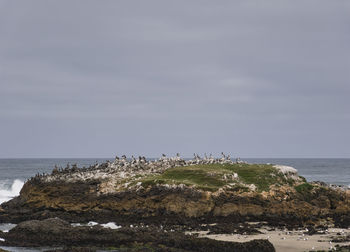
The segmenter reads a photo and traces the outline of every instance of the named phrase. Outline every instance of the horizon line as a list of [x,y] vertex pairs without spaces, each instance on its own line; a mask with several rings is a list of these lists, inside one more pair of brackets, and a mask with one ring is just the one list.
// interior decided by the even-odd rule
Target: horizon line
[[[11,159],[67,159],[105,159],[110,160],[115,158],[111,157],[0,157],[0,160]],[[238,157],[236,158],[245,159],[350,159],[350,157]],[[161,157],[162,156],[156,157],[149,157],[145,156],[146,158],[151,159],[156,159]],[[193,157],[182,157],[182,158],[186,159],[190,159]],[[230,159],[234,159],[237,157],[233,157]],[[171,156],[166,156],[169,157],[173,157]]]

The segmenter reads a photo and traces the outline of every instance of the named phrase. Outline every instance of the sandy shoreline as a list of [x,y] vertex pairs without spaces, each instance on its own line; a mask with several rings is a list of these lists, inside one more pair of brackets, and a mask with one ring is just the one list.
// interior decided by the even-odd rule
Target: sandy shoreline
[[287,230],[277,230],[270,231],[268,227],[259,229],[262,234],[251,235],[231,234],[208,234],[208,232],[203,231],[198,233],[200,237],[205,237],[217,240],[225,241],[240,242],[245,242],[256,239],[268,239],[274,246],[277,252],[296,252],[324,250],[326,251],[331,250],[335,250],[335,246],[337,245],[341,246],[350,245],[350,241],[342,242],[339,243],[331,242],[332,239],[345,237],[350,236],[350,229],[330,228],[326,233],[320,234],[308,235],[304,234],[305,229],[289,231]]

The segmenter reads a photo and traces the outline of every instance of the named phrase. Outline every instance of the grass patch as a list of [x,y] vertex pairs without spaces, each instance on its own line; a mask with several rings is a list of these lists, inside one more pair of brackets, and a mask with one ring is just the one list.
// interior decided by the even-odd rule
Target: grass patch
[[[275,184],[280,185],[286,184],[293,185],[294,181],[293,181],[277,171],[272,165],[262,164],[227,164],[223,165],[219,164],[208,164],[206,165],[197,165],[181,167],[177,167],[166,170],[163,174],[149,176],[140,180],[143,186],[148,186],[158,184],[184,184],[190,186],[194,186],[197,188],[210,191],[215,191],[226,184],[234,182],[242,183],[242,189],[245,184],[254,184],[257,188],[258,191],[267,191],[271,185]],[[238,174],[239,180],[238,182],[233,176],[234,172]],[[227,179],[223,178],[226,173]]]
[[312,185],[308,183],[305,183],[301,184],[297,186],[295,186],[295,190],[299,193],[303,193],[302,194],[311,192],[312,188],[313,190],[313,185]]
[[244,183],[248,184],[252,184],[256,185],[259,191],[265,191],[269,190],[269,186],[275,184],[281,185],[287,183],[287,179],[275,169],[272,165],[262,164],[237,164],[233,165],[225,165],[224,167],[225,169],[233,171],[237,173],[239,177]]
[[221,178],[222,174],[219,174],[214,171],[211,172],[207,169],[198,169],[198,167],[191,166],[189,167],[178,167],[166,170],[163,174],[156,176],[148,177],[142,180],[142,185],[145,186],[160,184],[184,184],[189,186],[194,185],[198,188],[205,190],[214,191],[226,184]]

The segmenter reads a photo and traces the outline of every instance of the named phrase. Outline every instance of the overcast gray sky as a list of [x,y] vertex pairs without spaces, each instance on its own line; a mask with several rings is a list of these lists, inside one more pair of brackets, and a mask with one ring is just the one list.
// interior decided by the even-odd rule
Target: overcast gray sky
[[0,0],[0,157],[112,157],[116,154],[140,154],[152,157],[179,152],[188,158],[194,153],[218,153],[222,151],[243,157],[350,157],[350,1],[345,0],[235,1],[142,0],[138,1],[61,1],[26,1]]

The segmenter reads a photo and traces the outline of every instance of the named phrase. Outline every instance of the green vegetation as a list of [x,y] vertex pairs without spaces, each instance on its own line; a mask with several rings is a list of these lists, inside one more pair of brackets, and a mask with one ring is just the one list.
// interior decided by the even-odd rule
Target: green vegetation
[[189,186],[194,185],[198,188],[205,190],[214,191],[226,184],[222,179],[223,173],[218,170],[212,169],[207,165],[203,167],[196,166],[178,167],[166,170],[163,174],[156,176],[148,177],[141,182],[145,186],[155,184],[184,184]]
[[[241,190],[246,191],[248,186],[251,184],[255,185],[258,191],[265,191],[269,190],[270,185],[276,184],[279,185],[288,184],[293,185],[295,181],[281,173],[271,165],[263,164],[208,164],[204,165],[197,165],[171,168],[167,170],[162,174],[149,176],[140,180],[143,186],[146,186],[158,184],[184,184],[190,186],[194,186],[197,188],[210,191],[215,191],[228,184],[233,190]],[[236,173],[238,174],[238,179],[233,175]]]
[[302,194],[311,192],[312,188],[313,190],[313,185],[312,185],[308,183],[305,183],[301,184],[297,186],[295,186],[295,190],[299,193],[303,193]]
[[237,164],[235,165],[229,165],[225,166],[226,169],[231,170],[237,173],[240,179],[246,184],[253,184],[257,187],[258,191],[265,191],[269,190],[269,186],[275,184],[280,185],[284,184],[288,182],[284,175],[278,172],[276,168],[271,165],[261,164]]

